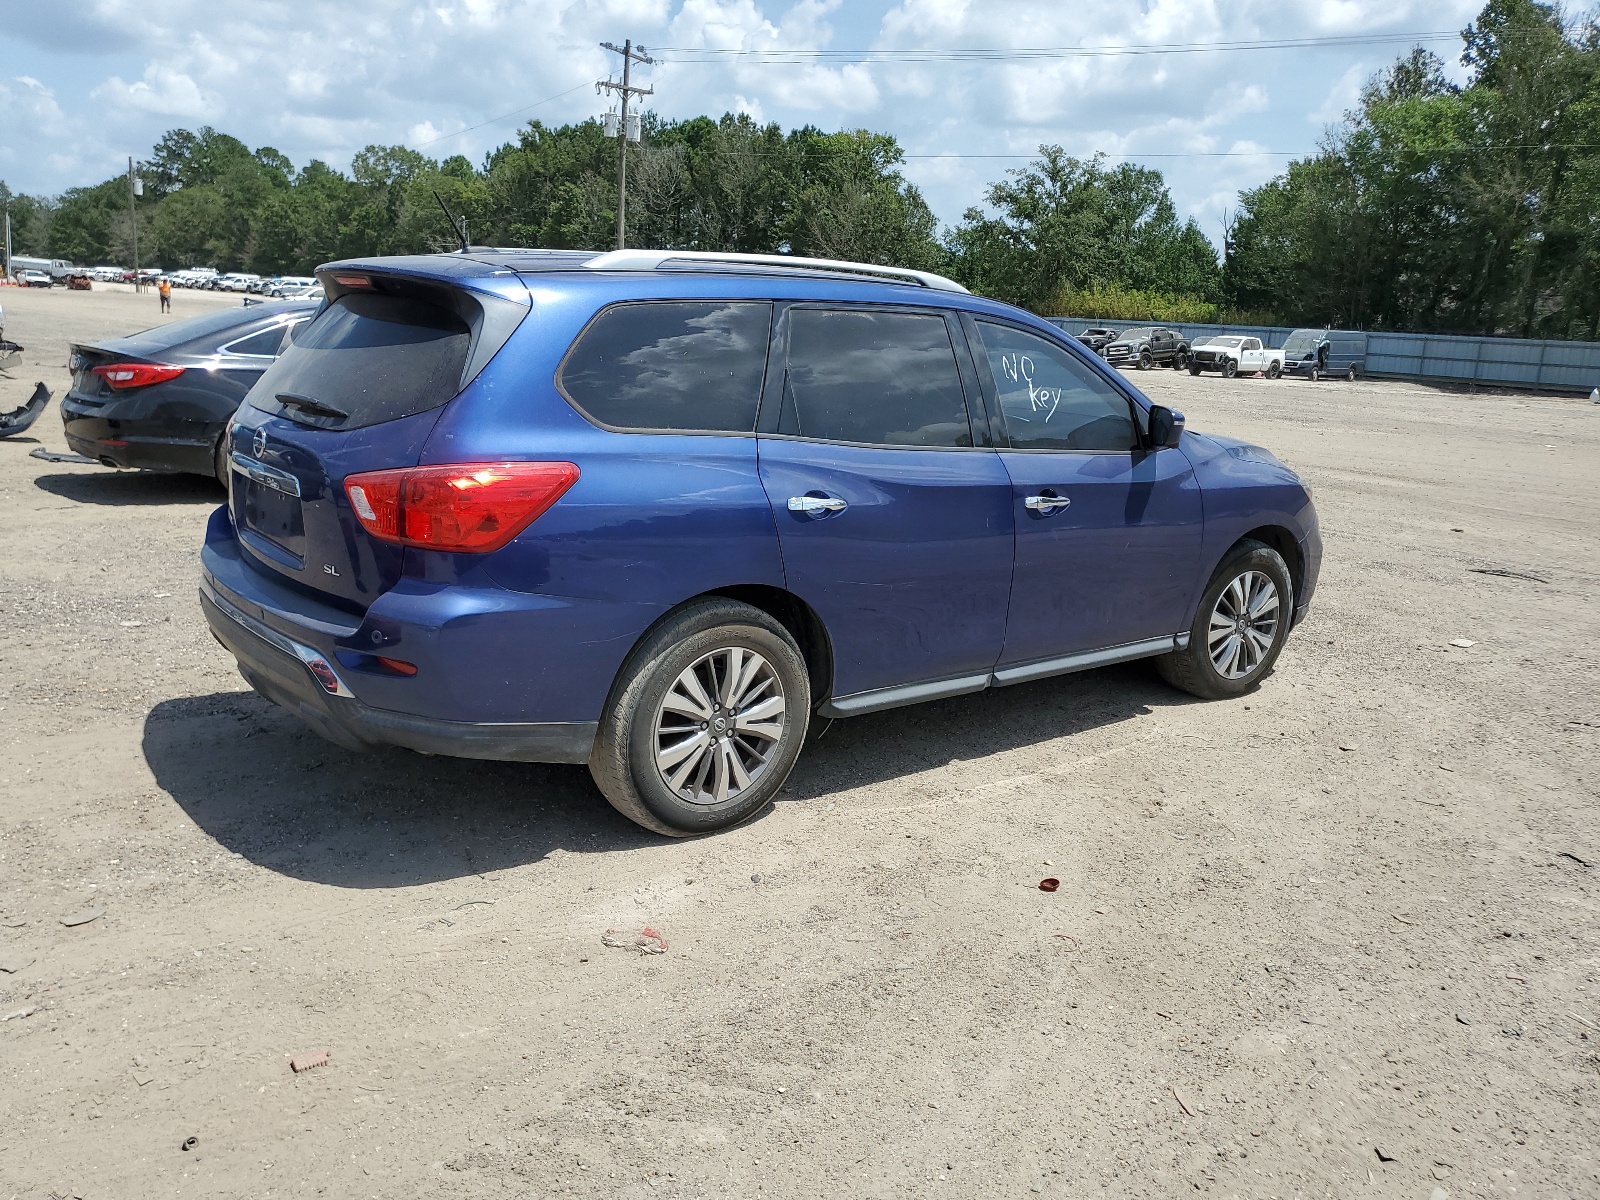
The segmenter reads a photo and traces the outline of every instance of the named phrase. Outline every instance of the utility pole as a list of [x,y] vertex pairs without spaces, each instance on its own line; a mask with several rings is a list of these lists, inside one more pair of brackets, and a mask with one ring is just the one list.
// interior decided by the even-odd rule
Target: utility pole
[[136,292],[142,292],[142,283],[139,273],[139,265],[137,231],[137,218],[135,204],[135,197],[142,194],[142,180],[135,175],[133,159],[129,155],[128,164],[128,174],[130,222],[132,240],[134,280]]
[[[641,123],[638,114],[632,114],[630,119],[629,108],[631,97],[653,95],[653,88],[643,89],[631,86],[631,65],[635,62],[654,65],[655,61],[648,56],[643,46],[636,47],[629,38],[621,48],[609,42],[601,43],[602,48],[621,55],[623,59],[622,79],[620,83],[613,80],[596,81],[597,94],[603,90],[620,94],[621,119],[618,123],[618,195],[616,233],[616,250],[625,249],[626,157],[627,142],[640,142]],[[606,123],[610,134],[611,117],[608,113]]]

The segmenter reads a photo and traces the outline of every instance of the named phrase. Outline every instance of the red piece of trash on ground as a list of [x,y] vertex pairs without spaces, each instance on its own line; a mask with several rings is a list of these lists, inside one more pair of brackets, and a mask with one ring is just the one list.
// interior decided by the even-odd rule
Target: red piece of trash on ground
[[314,1068],[327,1065],[329,1061],[329,1052],[323,1049],[308,1052],[291,1057],[290,1064],[292,1071],[298,1074]]
[[1060,880],[1051,876],[1040,881],[1038,885],[1039,890],[1046,892],[1054,892],[1060,887]]

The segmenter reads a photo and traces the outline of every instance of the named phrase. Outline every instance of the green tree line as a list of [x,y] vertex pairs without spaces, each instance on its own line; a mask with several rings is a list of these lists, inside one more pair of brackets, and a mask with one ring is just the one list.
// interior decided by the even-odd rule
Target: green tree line
[[1450,83],[1438,58],[1418,48],[1368,83],[1355,110],[1327,134],[1319,154],[1291,164],[1285,174],[1242,194],[1227,240],[1222,296],[1229,305],[1272,312],[1284,323],[1323,321],[1367,327],[1596,340],[1600,335],[1600,31],[1592,20],[1568,27],[1558,9],[1528,0],[1492,0],[1463,33],[1466,86]]
[[[1008,172],[953,226],[942,229],[917,188],[902,177],[903,153],[893,136],[867,131],[785,130],[738,114],[668,122],[647,114],[643,143],[629,148],[627,244],[665,248],[775,252],[870,261],[942,271],[980,292],[1043,312],[1130,320],[1202,321],[1220,319],[1596,338],[1600,313],[1600,34],[1593,23],[1567,25],[1558,10],[1529,0],[1492,0],[1462,35],[1467,84],[1451,84],[1441,61],[1419,48],[1370,80],[1356,108],[1326,134],[1318,152],[1239,198],[1221,258],[1194,222],[1180,220],[1159,170],[1074,158],[1048,144],[1028,166]],[[367,146],[344,172],[315,159],[299,169],[273,147],[255,149],[211,128],[169,131],[138,170],[146,185],[131,217],[124,176],[48,198],[0,194],[12,211],[16,251],[87,263],[131,262],[135,220],[142,263],[293,274],[341,257],[451,250],[458,242],[435,196],[464,218],[474,244],[603,249],[614,244],[617,141],[592,120],[552,128],[535,120],[476,165],[461,155],[436,160],[405,146]]]

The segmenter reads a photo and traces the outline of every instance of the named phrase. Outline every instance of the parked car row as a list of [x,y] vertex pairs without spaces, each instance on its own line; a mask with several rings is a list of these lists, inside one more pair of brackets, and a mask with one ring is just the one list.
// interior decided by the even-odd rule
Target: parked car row
[[1078,341],[1114,365],[1146,370],[1156,366],[1169,366],[1197,376],[1206,371],[1215,371],[1230,378],[1240,374],[1264,376],[1275,379],[1286,373],[1314,381],[1341,376],[1353,382],[1366,370],[1366,334],[1358,332],[1327,329],[1294,329],[1281,348],[1267,347],[1259,337],[1244,335],[1215,335],[1186,340],[1181,333],[1161,326],[1139,326],[1119,332],[1110,328],[1092,327],[1075,336]]

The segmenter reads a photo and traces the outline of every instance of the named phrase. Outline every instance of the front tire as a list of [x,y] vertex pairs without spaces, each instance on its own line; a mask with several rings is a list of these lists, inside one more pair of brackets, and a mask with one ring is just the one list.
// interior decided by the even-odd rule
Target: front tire
[[790,633],[767,613],[733,600],[711,599],[691,604],[652,632],[625,662],[600,725],[588,765],[596,784],[615,809],[639,825],[666,836],[684,837],[733,827],[763,811],[789,775],[804,743],[811,706],[809,678],[803,658]]
[[1270,672],[1286,640],[1293,610],[1293,589],[1288,567],[1278,552],[1261,542],[1246,539],[1235,547],[1216,570],[1200,601],[1187,648],[1155,659],[1158,672],[1171,685],[1204,699],[1230,699],[1252,690]]
[[1359,377],[1358,369],[1353,363],[1348,369],[1346,375],[1347,381],[1353,383],[1357,381]]
[[1223,376],[1230,379],[1236,377],[1238,370],[1238,361],[1227,358],[1222,365],[1222,372]]
[[1139,370],[1149,370],[1153,364],[1153,358],[1149,350],[1140,351],[1137,364]]

